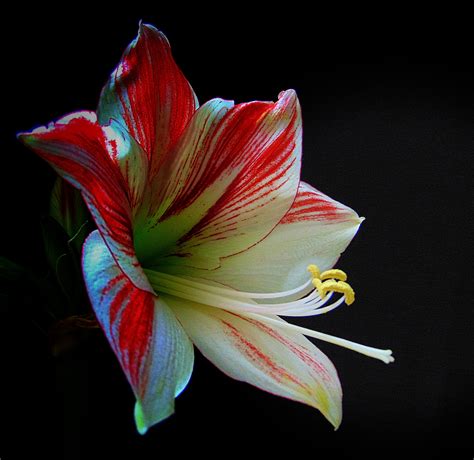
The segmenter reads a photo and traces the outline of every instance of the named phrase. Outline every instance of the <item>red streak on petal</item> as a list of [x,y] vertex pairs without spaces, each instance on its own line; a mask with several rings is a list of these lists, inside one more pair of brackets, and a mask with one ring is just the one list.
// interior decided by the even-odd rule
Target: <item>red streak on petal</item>
[[150,350],[150,346],[152,337],[154,313],[154,303],[153,296],[143,291],[135,290],[129,294],[129,298],[127,304],[122,313],[120,321],[119,336],[119,346],[121,353],[127,355],[128,367],[128,371],[132,385],[138,388],[146,388],[146,382],[140,380],[140,376],[147,373],[140,372],[146,360],[145,359]]
[[121,105],[121,112],[129,131],[147,154],[152,164],[151,178],[155,173],[165,159],[167,153],[179,138],[184,128],[195,111],[195,101],[192,89],[173,59],[168,41],[162,33],[144,24],[140,29],[138,37],[127,50],[113,76],[115,90]]
[[324,366],[319,363],[309,352],[306,348],[287,339],[276,331],[276,330],[268,326],[263,323],[246,317],[242,317],[243,319],[256,326],[263,331],[286,346],[290,350],[296,355],[325,381],[329,382],[333,381],[331,377]]
[[[238,174],[206,214],[177,244],[181,245],[192,239],[195,247],[207,240],[227,237],[235,234],[246,220],[257,218],[259,210],[275,199],[275,192],[284,187],[296,160],[294,153],[296,147],[299,114],[296,104],[291,113],[280,102],[274,103],[265,103],[259,102],[244,104],[234,107],[221,121],[215,132],[208,135],[215,137],[210,160],[207,164],[206,171],[199,182],[190,187],[185,187],[174,203],[162,217],[163,220],[191,205],[194,199],[231,171],[238,170]],[[285,128],[275,133],[275,128],[285,118],[289,119],[284,123]]]
[[238,349],[242,352],[254,363],[256,367],[263,367],[266,372],[279,383],[286,381],[289,381],[299,386],[304,388],[305,384],[301,382],[298,378],[288,372],[276,363],[267,355],[260,350],[253,344],[244,337],[242,335],[238,329],[230,323],[221,319],[221,321],[228,329],[234,339],[234,342]]
[[342,221],[348,219],[348,213],[347,209],[339,207],[338,204],[319,192],[315,191],[302,191],[300,187],[295,201],[292,207],[282,220],[280,224],[286,224],[298,222],[318,220],[325,221],[325,220],[334,221]]
[[101,295],[100,301],[102,301],[111,291],[118,283],[123,281],[125,279],[125,275],[123,273],[119,273],[119,274],[112,278],[108,280],[108,281],[102,290]]
[[[153,331],[154,311],[154,296],[149,293],[135,288],[124,275],[120,274],[109,281],[102,291],[101,301],[105,300],[107,296],[111,296],[109,307],[109,321],[107,325],[102,325],[108,329],[108,335],[117,356],[133,387],[139,391],[145,391],[147,375],[143,370],[149,354]],[[118,290],[114,290],[118,285]]]
[[127,300],[130,294],[128,291],[129,285],[126,283],[121,285],[118,291],[114,293],[109,309],[110,321],[111,328],[117,320],[120,319],[119,317],[122,313],[123,308],[125,308]]

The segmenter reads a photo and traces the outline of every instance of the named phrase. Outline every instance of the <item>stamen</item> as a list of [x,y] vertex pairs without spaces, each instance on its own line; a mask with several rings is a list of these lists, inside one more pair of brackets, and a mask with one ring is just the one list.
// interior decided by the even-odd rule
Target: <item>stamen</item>
[[[307,267],[307,269],[311,274],[313,278],[312,281],[313,285],[317,290],[323,300],[328,292],[338,292],[344,294],[345,301],[347,305],[351,305],[355,300],[355,292],[349,284],[344,281],[348,279],[346,273],[341,270],[335,269],[328,270],[322,273],[316,265],[312,264]],[[337,282],[335,279],[341,280]]]
[[[152,286],[157,293],[164,293],[213,307],[222,309],[286,329],[341,346],[388,363],[394,360],[390,350],[383,350],[370,347],[288,323],[278,316],[314,316],[324,314],[340,306],[344,301],[348,304],[354,303],[355,293],[349,284],[345,282],[347,276],[343,271],[335,269],[328,270],[322,273],[316,265],[309,265],[308,269],[312,278],[296,288],[285,291],[270,293],[255,293],[239,291],[229,288],[214,285],[198,278],[182,277],[145,269],[146,274]],[[293,298],[296,294],[299,299],[276,303],[263,303],[266,300]],[[331,304],[327,305],[334,292],[341,293],[345,295]]]
[[332,269],[322,272],[319,279],[323,280],[332,279],[336,279],[341,281],[345,281],[347,280],[347,276],[345,272],[341,270],[337,269]]
[[256,293],[240,291],[208,284],[201,281],[196,282],[189,279],[152,270],[144,269],[144,271],[148,278],[153,278],[158,284],[161,280],[166,281],[166,280],[179,282],[181,284],[219,294],[239,298],[256,299],[275,299],[293,296],[300,293],[301,297],[305,295],[311,290],[312,282],[311,278],[302,285],[290,290],[270,293]]
[[[332,293],[322,298],[316,290],[312,289],[312,283],[311,279],[294,289],[277,293],[250,293],[217,286],[209,284],[202,280],[185,278],[145,269],[146,274],[155,291],[165,293],[214,307],[245,313],[250,312],[262,314],[272,314],[286,316],[310,316],[323,314],[336,308],[343,302],[339,301],[322,308],[331,299]],[[279,297],[284,298],[298,294],[298,299],[277,303],[265,303],[264,300],[273,300]]]
[[321,274],[319,269],[316,265],[312,264],[310,264],[307,268],[307,269],[310,273],[312,275],[313,279],[320,279]]

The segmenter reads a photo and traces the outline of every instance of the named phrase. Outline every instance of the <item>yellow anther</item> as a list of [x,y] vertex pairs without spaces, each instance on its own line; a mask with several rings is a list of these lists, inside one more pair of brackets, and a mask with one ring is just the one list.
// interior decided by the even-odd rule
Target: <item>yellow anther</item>
[[351,286],[347,283],[343,281],[339,281],[337,282],[338,288],[339,290],[335,290],[336,292],[340,292],[344,294],[345,299],[345,303],[350,306],[355,300],[355,293]]
[[321,274],[319,269],[316,265],[312,264],[308,266],[307,269],[310,273],[311,274],[313,279],[319,279]]
[[[322,282],[321,290],[323,291],[325,296],[329,292],[338,292],[344,294],[346,304],[349,305],[353,303],[355,299],[355,294],[353,290],[349,284],[343,281],[329,280]],[[320,292],[319,288],[317,292]]]
[[320,278],[321,280],[334,279],[342,281],[346,281],[347,280],[347,276],[345,272],[341,270],[337,269],[331,269],[321,273]]
[[318,278],[313,278],[312,281],[313,286],[318,290],[319,296],[323,299],[325,298],[326,294],[326,293],[323,288],[323,282]]
[[328,292],[336,292],[344,294],[346,304],[349,305],[355,301],[355,292],[349,284],[345,282],[347,279],[346,273],[338,269],[331,269],[321,273],[319,269],[316,265],[312,264],[307,267],[307,269],[310,273],[312,277],[312,284],[317,290],[321,298],[324,299]]

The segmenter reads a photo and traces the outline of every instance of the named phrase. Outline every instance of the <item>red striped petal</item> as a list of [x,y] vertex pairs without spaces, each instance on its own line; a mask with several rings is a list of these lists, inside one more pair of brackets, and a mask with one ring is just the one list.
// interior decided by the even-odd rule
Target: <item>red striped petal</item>
[[195,94],[173,59],[169,43],[164,34],[149,24],[140,24],[138,36],[127,48],[118,66],[103,89],[98,109],[98,119],[101,124],[108,124],[111,117],[122,123],[143,148],[147,154],[151,163],[151,176],[153,177],[165,159],[166,155],[179,138],[198,106]]
[[137,286],[143,289],[152,289],[144,281],[144,276],[134,252],[131,227],[132,211],[132,197],[136,194],[130,186],[131,182],[123,175],[129,170],[124,165],[128,160],[134,162],[143,154],[132,139],[128,138],[128,145],[123,139],[118,146],[117,140],[121,134],[113,130],[113,125],[102,127],[98,124],[94,112],[79,112],[63,118],[47,127],[41,127],[30,133],[19,134],[19,138],[40,156],[51,164],[60,175],[81,191],[95,221],[108,246],[123,270]]
[[359,220],[357,214],[350,208],[324,194],[308,184],[302,182],[299,187],[296,198],[291,208],[280,223],[283,225],[299,222],[312,222],[317,221],[329,224],[331,223],[351,221],[352,222]]
[[346,248],[356,233],[362,220],[354,210],[336,201],[305,183],[301,182],[298,188],[298,193],[292,207],[270,234],[257,244],[242,252],[222,259],[219,268],[212,270],[192,269],[188,267],[173,266],[173,273],[203,278],[230,286],[236,289],[251,292],[268,292],[292,289],[304,283],[308,278],[307,265],[316,264],[322,271],[332,267]]
[[340,423],[342,415],[342,393],[336,369],[331,362],[320,350],[301,334],[270,326],[262,322],[220,309],[166,296],[166,300],[197,347],[209,360],[230,377],[247,382],[265,391],[310,405],[320,410],[329,421],[337,428]]
[[[166,190],[173,190],[173,194],[163,195],[160,204],[164,203],[144,236],[144,247],[142,252],[148,256],[147,263],[154,265],[174,263],[206,268],[216,268],[219,264],[219,259],[246,249],[265,237],[288,211],[295,197],[298,185],[301,159],[301,114],[296,94],[291,90],[280,94],[278,102],[253,102],[232,107],[229,103],[218,100],[211,101],[199,109],[177,147],[175,154],[177,160],[167,174]],[[177,245],[168,249],[169,258],[159,260],[150,249],[155,248],[158,254],[165,252],[164,241],[158,237],[171,232],[180,239]]]
[[136,288],[115,262],[99,233],[95,230],[86,240],[83,251],[83,269],[86,285],[94,311],[106,335],[137,398],[135,414],[138,429],[142,434],[152,425],[169,416],[174,410],[174,398],[184,389],[191,375],[193,363],[193,346],[172,312],[164,302],[149,292]]

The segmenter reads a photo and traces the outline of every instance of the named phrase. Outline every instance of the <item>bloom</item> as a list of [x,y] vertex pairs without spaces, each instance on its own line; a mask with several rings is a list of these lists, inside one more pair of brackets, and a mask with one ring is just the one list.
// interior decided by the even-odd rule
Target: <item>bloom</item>
[[[18,137],[55,168],[62,177],[79,189],[99,229],[91,233],[83,247],[83,273],[92,306],[136,396],[135,421],[141,433],[173,412],[175,397],[184,389],[191,375],[193,363],[193,344],[224,373],[273,393],[314,406],[337,428],[341,420],[341,389],[336,370],[328,358],[304,336],[310,336],[335,343],[390,363],[391,350],[378,350],[290,324],[280,317],[319,315],[355,298],[343,272],[330,269],[357,231],[362,219],[352,210],[300,181],[302,123],[300,107],[294,90],[281,92],[277,102],[254,102],[239,104],[215,98],[199,107],[195,93],[174,62],[166,37],[152,26],[140,24],[138,37],[131,43],[102,91],[97,112],[77,112]],[[336,301],[329,304],[333,291],[344,294]]]

